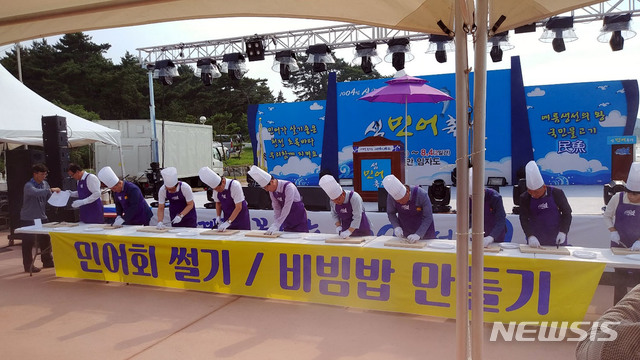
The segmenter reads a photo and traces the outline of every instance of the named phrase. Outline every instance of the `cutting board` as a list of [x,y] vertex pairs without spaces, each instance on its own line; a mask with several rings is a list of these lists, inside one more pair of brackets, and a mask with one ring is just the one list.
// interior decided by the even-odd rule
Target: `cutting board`
[[419,240],[414,243],[409,243],[399,238],[395,237],[394,237],[384,243],[384,246],[394,247],[409,248],[417,248],[415,249],[423,248],[427,245],[427,241],[425,240]]
[[102,224],[99,224],[95,225],[88,226],[91,228],[100,228],[106,230],[111,230],[120,228],[124,227],[122,225],[118,225]]
[[74,227],[79,225],[78,223],[64,222],[50,222],[52,223],[48,223],[41,225],[44,227],[49,228],[68,227]]
[[501,251],[502,250],[499,244],[493,244],[489,245],[489,247],[485,247],[484,249],[484,253],[497,253]]
[[216,229],[212,229],[210,230],[204,231],[199,234],[204,235],[220,235],[224,236],[236,234],[237,233],[241,231],[239,230],[229,230],[219,231]]
[[373,237],[368,236],[364,236],[362,237],[350,237],[346,238],[336,237],[329,238],[325,240],[325,243],[346,244],[360,244],[365,241],[370,239]]
[[159,229],[154,226],[145,226],[143,227],[136,230],[136,231],[140,232],[157,233],[164,233],[169,231],[171,229],[169,228]]
[[547,254],[562,255],[570,255],[570,251],[565,247],[561,247],[557,248],[554,246],[544,246],[540,248],[533,248],[526,244],[520,244],[520,249],[521,253]]
[[244,236],[251,237],[270,238],[276,238],[280,236],[280,234],[279,233],[271,234],[269,235],[264,232],[266,231],[250,231],[246,233],[245,232]]
[[611,250],[614,255],[625,255],[636,254],[640,254],[640,252],[638,251],[633,251],[627,248],[612,247]]

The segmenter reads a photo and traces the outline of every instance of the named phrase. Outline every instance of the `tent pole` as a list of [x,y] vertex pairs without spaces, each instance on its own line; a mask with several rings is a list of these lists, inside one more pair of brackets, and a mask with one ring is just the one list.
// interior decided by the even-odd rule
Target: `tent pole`
[[456,49],[455,56],[456,70],[455,74],[456,110],[456,161],[457,175],[456,204],[457,208],[456,225],[457,248],[456,255],[456,360],[466,360],[469,354],[468,333],[468,276],[468,246],[469,212],[468,189],[468,121],[467,117],[468,109],[468,78],[465,73],[468,66],[466,33],[463,27],[464,23],[462,13],[462,6],[461,1],[455,1],[455,45]]
[[404,183],[406,184],[408,181],[408,168],[407,161],[409,157],[408,144],[408,122],[407,113],[408,101],[408,97],[409,96],[405,95],[405,127],[404,131],[405,141],[404,140],[405,146],[405,171],[404,178],[405,176]]
[[484,190],[485,168],[485,135],[486,113],[486,82],[488,22],[488,0],[477,0],[476,21],[477,26],[474,59],[475,64],[473,98],[473,145],[471,158],[473,167],[472,216],[472,228],[471,303],[471,352],[473,360],[481,360],[483,355],[483,307],[484,255],[483,251],[484,243]]
[[149,107],[150,109],[150,119],[152,130],[152,162],[158,162],[159,157],[158,152],[158,143],[156,129],[155,104],[154,94],[153,79],[153,69],[148,70],[149,93],[150,103]]

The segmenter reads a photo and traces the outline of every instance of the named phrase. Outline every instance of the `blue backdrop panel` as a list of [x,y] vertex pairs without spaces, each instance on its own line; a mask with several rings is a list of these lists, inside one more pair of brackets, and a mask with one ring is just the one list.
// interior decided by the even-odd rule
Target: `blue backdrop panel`
[[[627,89],[633,90],[634,86],[624,86],[622,81],[601,81],[597,82],[530,86],[525,88],[528,113],[535,159],[540,167],[545,183],[558,185],[573,184],[602,184],[610,181],[611,173],[611,147],[607,143],[607,137],[623,135],[626,127],[633,128],[637,112],[637,99],[633,105],[627,103]],[[637,98],[637,82],[635,88]]]

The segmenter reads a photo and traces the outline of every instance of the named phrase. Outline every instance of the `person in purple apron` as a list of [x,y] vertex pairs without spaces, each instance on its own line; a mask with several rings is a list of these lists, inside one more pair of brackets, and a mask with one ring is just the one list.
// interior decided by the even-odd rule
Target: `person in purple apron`
[[520,195],[520,212],[519,217],[521,225],[529,246],[534,247],[559,245],[566,246],[568,242],[567,237],[570,227],[572,219],[572,210],[563,191],[561,189],[545,185],[537,165],[535,161],[531,161],[525,166],[527,192]]
[[251,229],[250,217],[248,207],[241,184],[236,180],[230,180],[220,176],[206,166],[199,170],[199,176],[202,182],[213,189],[213,197],[216,207],[216,222],[219,232],[228,229],[247,230]]
[[192,189],[186,182],[178,181],[177,170],[175,167],[170,167],[160,170],[164,183],[160,188],[158,192],[158,202],[157,217],[158,221],[156,228],[161,229],[167,227],[164,223],[164,212],[166,199],[169,201],[169,213],[172,227],[190,227],[195,228],[197,225],[197,217]]
[[109,166],[105,166],[98,173],[98,177],[106,186],[110,188],[113,194],[115,202],[117,216],[113,223],[115,225],[148,225],[153,214],[149,206],[146,202],[139,187],[131,182],[120,180]]
[[[504,242],[507,229],[506,224],[506,213],[504,209],[503,201],[500,193],[490,188],[484,188],[484,240],[484,247],[488,247],[493,242],[499,243]],[[469,204],[470,214],[470,225],[471,223],[471,215],[472,203],[471,199],[472,191],[472,177],[473,171],[471,167],[469,170],[469,193],[470,199]]]
[[74,208],[79,208],[79,217],[81,222],[92,224],[104,224],[104,210],[101,198],[100,181],[96,175],[84,171],[81,167],[74,163],[70,163],[67,170],[70,177],[77,181],[77,191],[72,191],[70,194],[71,197],[77,197],[78,199],[73,201],[71,205]]
[[604,220],[610,232],[611,247],[623,247],[630,248],[635,251],[640,251],[640,162],[634,162],[630,169],[626,184],[626,190],[615,195],[609,200],[604,213]]
[[266,234],[272,234],[277,231],[302,232],[309,232],[309,227],[306,210],[302,201],[302,197],[294,184],[288,181],[276,179],[268,173],[253,164],[248,173],[259,185],[269,192],[274,212],[274,223],[267,229]]
[[336,226],[336,231],[340,237],[345,238],[352,236],[366,236],[373,235],[370,222],[365,212],[362,198],[357,192],[351,191],[345,192],[332,175],[325,175],[319,180],[319,184],[332,201],[330,205],[331,207],[331,214]]
[[414,243],[418,240],[423,239],[432,239],[436,237],[432,211],[432,205],[428,195],[427,191],[417,186],[407,186],[403,184],[393,175],[388,175],[383,179],[382,184],[388,193],[387,200],[387,215],[390,222],[394,229],[394,236],[401,238],[406,237],[407,242]]

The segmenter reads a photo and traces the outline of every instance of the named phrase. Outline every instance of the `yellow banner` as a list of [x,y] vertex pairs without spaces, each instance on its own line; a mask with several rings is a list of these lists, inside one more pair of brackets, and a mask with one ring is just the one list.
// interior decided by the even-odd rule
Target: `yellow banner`
[[[361,308],[455,318],[456,296],[456,273],[455,254],[398,249],[264,242],[162,238],[62,233],[51,233],[57,276],[121,282],[328,304]],[[582,321],[605,266],[603,263],[532,259],[485,255],[484,286],[485,321]]]

